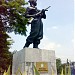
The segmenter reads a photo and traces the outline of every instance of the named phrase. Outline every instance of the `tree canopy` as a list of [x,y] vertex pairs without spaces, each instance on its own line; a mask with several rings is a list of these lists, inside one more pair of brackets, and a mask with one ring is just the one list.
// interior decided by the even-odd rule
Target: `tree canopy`
[[27,32],[26,26],[28,19],[23,16],[23,14],[24,14],[26,10],[25,5],[27,5],[27,2],[24,0],[0,0],[0,20],[2,20],[2,22],[6,31],[9,32],[14,32],[15,34],[19,34],[27,36],[26,35],[26,30]]

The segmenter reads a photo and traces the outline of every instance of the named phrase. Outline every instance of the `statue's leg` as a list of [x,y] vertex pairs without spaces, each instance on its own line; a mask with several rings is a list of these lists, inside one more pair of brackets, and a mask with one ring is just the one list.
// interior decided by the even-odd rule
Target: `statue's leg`
[[22,48],[29,47],[30,43],[28,42],[26,42],[24,47]]
[[39,39],[35,39],[33,43],[33,48],[38,48],[39,43],[40,45],[40,40]]
[[38,48],[38,44],[33,44],[33,48]]
[[[30,44],[34,42],[34,40],[37,36],[39,32],[39,25],[37,21],[36,22],[32,22],[31,27],[31,31],[29,36],[27,37],[25,46],[24,45],[24,49],[26,47],[29,47]],[[37,45],[36,44],[36,46],[37,46]]]
[[43,37],[43,24],[41,20],[40,19],[37,25],[39,26],[36,28],[40,30],[37,32],[38,34],[34,40],[33,43],[33,48],[38,48],[38,46],[40,43],[40,41]]

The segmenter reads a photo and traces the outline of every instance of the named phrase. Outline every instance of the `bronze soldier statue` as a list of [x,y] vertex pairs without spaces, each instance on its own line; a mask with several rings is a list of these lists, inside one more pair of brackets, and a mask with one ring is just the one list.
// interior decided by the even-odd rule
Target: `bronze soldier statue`
[[31,18],[32,16],[33,19],[31,23],[31,28],[30,35],[27,37],[25,45],[23,48],[28,47],[29,47],[29,45],[33,43],[33,48],[38,48],[38,46],[40,43],[40,41],[43,37],[43,24],[41,19],[43,18],[46,19],[46,16],[44,8],[43,10],[38,10],[36,6],[37,5],[36,1],[37,2],[36,0],[29,0],[30,6],[31,7],[27,7],[26,12],[25,14],[24,14],[26,18]]

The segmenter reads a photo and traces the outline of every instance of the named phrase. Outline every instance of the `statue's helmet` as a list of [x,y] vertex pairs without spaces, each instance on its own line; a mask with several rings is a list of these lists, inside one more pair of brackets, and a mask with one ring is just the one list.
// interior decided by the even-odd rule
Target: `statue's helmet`
[[37,5],[36,1],[37,3],[37,0],[31,0],[27,1],[31,4],[34,4],[36,6]]

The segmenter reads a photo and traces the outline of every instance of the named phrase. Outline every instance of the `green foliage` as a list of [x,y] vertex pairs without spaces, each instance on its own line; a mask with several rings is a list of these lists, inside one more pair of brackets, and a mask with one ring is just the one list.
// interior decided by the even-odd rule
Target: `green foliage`
[[2,21],[0,19],[0,72],[3,71],[8,68],[9,64],[11,64],[12,55],[11,52],[8,51],[8,49],[9,49],[12,42],[10,42],[12,41],[7,39],[10,38],[9,36],[5,31]]
[[6,40],[7,36],[6,38],[7,34],[0,34],[2,36],[6,36],[4,37],[0,37],[0,71],[3,71],[8,68],[9,64],[11,64],[12,60],[12,56],[11,52],[8,51],[9,47],[10,49],[10,43],[11,45],[10,41],[8,41]]
[[34,64],[34,69],[35,75],[40,75],[40,74]]
[[57,74],[60,74],[62,69],[62,65],[61,67],[62,63],[61,65],[61,59],[59,58],[57,59],[56,60],[56,64],[57,70]]
[[3,10],[5,11],[0,13],[0,14],[4,16],[3,20],[3,24],[5,28],[5,30],[8,32],[12,32],[13,30],[15,34],[19,34],[27,36],[26,35],[26,30],[27,32],[26,26],[28,19],[23,16],[23,14],[24,14],[26,10],[25,5],[29,4],[26,2],[24,1],[26,0],[3,0],[1,6],[3,7],[2,11]]
[[0,71],[2,71],[7,70],[7,69],[9,65],[10,63],[11,65],[12,60],[12,56],[11,52],[9,52],[10,45],[12,44],[12,40],[7,39],[10,38],[8,34],[7,35],[6,30],[8,32],[12,32],[13,30],[15,34],[19,34],[27,36],[26,35],[26,30],[27,32],[26,27],[26,26],[28,19],[27,19],[23,16],[21,16],[25,13],[26,9],[24,6],[25,5],[27,5],[27,1],[26,3],[25,0],[0,0]]

